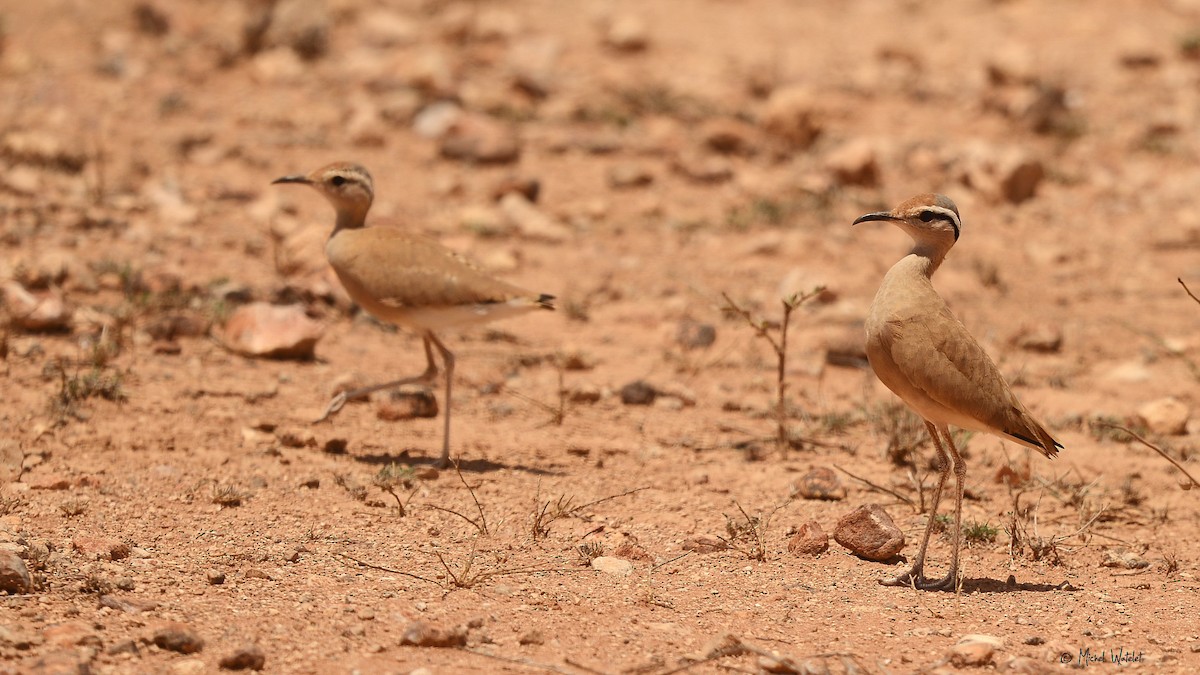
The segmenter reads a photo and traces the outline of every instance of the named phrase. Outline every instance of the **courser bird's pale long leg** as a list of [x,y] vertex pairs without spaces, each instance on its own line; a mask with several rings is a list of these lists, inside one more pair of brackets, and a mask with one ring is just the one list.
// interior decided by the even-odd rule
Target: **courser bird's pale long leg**
[[449,463],[450,441],[451,397],[453,375],[455,364],[455,357],[433,333],[427,331],[425,335],[427,354],[430,340],[435,345],[441,355],[445,369],[445,378],[446,382],[445,397],[444,426],[442,455],[436,464],[437,468],[445,468]]
[[956,480],[955,491],[955,514],[951,565],[949,571],[943,578],[926,582],[918,587],[925,590],[936,590],[953,591],[957,589],[962,530],[962,507],[965,489],[966,464],[963,458],[958,451],[946,425],[940,425],[939,430],[946,442]]
[[942,491],[952,469],[952,460],[940,442],[937,427],[926,420],[925,424],[937,450],[940,471],[938,481],[932,497],[930,512],[917,556],[910,568],[895,577],[888,579],[881,579],[879,583],[888,586],[915,586],[922,589],[925,581],[923,571],[927,548],[935,522]]

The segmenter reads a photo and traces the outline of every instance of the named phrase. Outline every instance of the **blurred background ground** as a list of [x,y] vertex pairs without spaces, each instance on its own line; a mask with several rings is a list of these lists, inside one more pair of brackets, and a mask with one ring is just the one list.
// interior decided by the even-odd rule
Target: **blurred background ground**
[[[1199,665],[1196,498],[1169,462],[1103,422],[1135,428],[1195,474],[1200,309],[1176,279],[1200,291],[1200,136],[1200,3],[1156,2],[663,0],[656,2],[321,0],[154,2],[48,0],[0,7],[0,274],[4,287],[0,532],[7,596],[0,599],[0,669],[15,672],[203,672],[242,665],[280,672],[725,672],[910,672],[984,665],[1026,673],[1081,666],[1083,655],[1137,654],[1124,668],[1186,673]],[[934,282],[1032,409],[1068,448],[1053,462],[984,434],[968,437],[966,581],[959,596],[877,586],[901,564],[865,561],[832,540],[824,553],[806,554],[793,535],[834,529],[859,504],[883,504],[914,554],[935,469],[924,433],[862,365],[862,321],[878,281],[909,243],[899,230],[848,223],[925,190],[949,194],[964,216],[963,236]],[[332,213],[318,196],[269,182],[338,159],[364,163],[376,177],[375,223],[427,233],[512,282],[558,296],[560,309],[444,338],[458,356],[453,441],[463,472],[429,470],[440,448],[440,419],[412,418],[408,399],[351,405],[329,425],[310,426],[336,387],[418,372],[423,361],[418,338],[380,326],[352,308],[322,259]],[[226,323],[254,301],[295,306],[320,336],[311,359],[262,359],[231,353]],[[791,316],[785,375],[787,452],[776,446],[776,355],[722,296],[778,329],[781,297],[826,287]],[[795,492],[813,469],[831,469],[838,500],[806,499]],[[934,538],[933,574],[948,560],[948,540]]]

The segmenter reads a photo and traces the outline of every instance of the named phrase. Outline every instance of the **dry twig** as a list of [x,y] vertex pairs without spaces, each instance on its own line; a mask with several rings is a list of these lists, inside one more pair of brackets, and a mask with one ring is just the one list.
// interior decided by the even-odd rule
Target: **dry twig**
[[1200,305],[1200,299],[1194,294],[1192,292],[1181,278],[1177,278],[1177,280],[1181,285],[1190,297],[1194,300]]
[[1095,422],[1096,426],[1111,428],[1124,432],[1142,444],[1156,452],[1171,463],[1187,477],[1190,483],[1181,485],[1182,489],[1189,490],[1196,486],[1200,486],[1200,483],[1177,461],[1162,449],[1131,430],[1123,426],[1106,422]]
[[912,507],[917,508],[913,500],[893,490],[886,488],[854,474],[835,464],[834,467],[852,478],[861,482],[867,485],[873,489],[893,496]]
[[777,356],[777,389],[776,412],[777,428],[776,443],[780,453],[786,455],[788,444],[788,437],[786,431],[786,358],[788,329],[792,312],[802,304],[815,297],[825,290],[822,285],[807,293],[796,293],[782,299],[783,313],[778,342],[771,333],[769,324],[766,320],[756,321],[750,312],[736,304],[727,293],[721,292],[728,308],[739,315],[755,330],[757,335],[766,340]]

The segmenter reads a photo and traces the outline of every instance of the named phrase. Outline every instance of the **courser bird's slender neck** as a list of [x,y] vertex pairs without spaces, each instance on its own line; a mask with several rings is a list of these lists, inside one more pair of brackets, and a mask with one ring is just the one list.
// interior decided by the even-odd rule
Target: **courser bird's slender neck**
[[917,241],[910,252],[901,262],[908,268],[921,273],[927,278],[931,278],[935,271],[939,268],[945,257],[948,249],[928,242]]
[[338,209],[336,217],[335,226],[332,235],[337,233],[344,229],[355,229],[364,227],[365,221],[366,211],[359,212],[348,209]]

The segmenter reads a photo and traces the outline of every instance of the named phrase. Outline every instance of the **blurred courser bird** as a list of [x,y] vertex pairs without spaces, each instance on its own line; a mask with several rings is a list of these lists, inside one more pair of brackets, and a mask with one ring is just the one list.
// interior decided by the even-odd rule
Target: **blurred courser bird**
[[351,298],[367,312],[381,320],[414,330],[422,336],[428,365],[421,375],[343,392],[332,399],[319,422],[338,412],[347,401],[364,397],[373,392],[412,383],[432,384],[438,373],[431,348],[437,348],[445,369],[445,406],[442,453],[438,464],[444,466],[449,460],[451,392],[455,358],[435,334],[443,330],[483,323],[540,309],[554,310],[553,295],[532,293],[520,287],[492,278],[460,255],[431,240],[389,227],[365,227],[365,220],[374,198],[373,179],[364,166],[339,161],[306,174],[282,176],[272,184],[300,183],[312,187],[329,201],[336,213],[335,225],[325,247],[327,259]]

